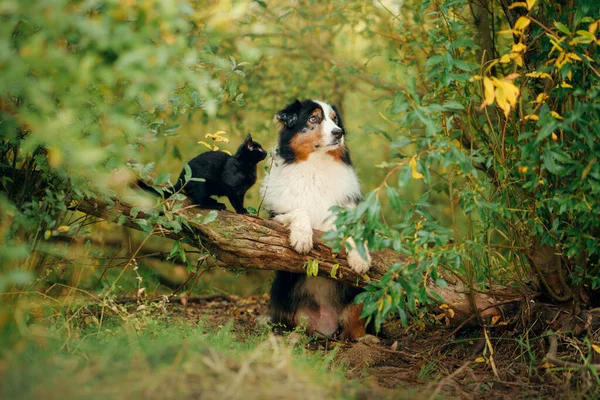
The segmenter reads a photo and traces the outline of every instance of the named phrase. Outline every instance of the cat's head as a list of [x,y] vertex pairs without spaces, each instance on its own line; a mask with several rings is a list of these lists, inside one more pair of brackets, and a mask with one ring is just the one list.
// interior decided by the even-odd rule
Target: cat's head
[[265,159],[267,155],[267,153],[261,145],[261,144],[257,142],[252,139],[251,134],[248,134],[243,142],[238,149],[236,156],[237,157],[247,162],[253,163],[255,164]]

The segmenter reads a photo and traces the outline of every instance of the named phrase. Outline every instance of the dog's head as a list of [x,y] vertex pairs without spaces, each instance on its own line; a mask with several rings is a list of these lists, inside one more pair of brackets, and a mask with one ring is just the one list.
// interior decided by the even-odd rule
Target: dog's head
[[347,152],[345,145],[345,129],[341,118],[335,106],[316,100],[296,100],[275,115],[275,120],[280,128],[279,148],[280,154],[286,162],[305,161],[311,154],[316,152],[327,153],[342,160]]

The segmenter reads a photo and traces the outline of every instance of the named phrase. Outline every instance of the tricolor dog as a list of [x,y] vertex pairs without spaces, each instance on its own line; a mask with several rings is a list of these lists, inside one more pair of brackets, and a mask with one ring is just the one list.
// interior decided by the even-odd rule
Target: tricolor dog
[[[350,153],[345,141],[345,128],[336,107],[321,101],[313,100],[300,101],[296,100],[278,113],[274,119],[280,128],[278,150],[269,173],[263,180],[261,189],[265,206],[274,215],[274,219],[289,228],[289,241],[294,250],[304,255],[313,249],[313,229],[325,231],[333,229],[333,221],[327,219],[332,206],[355,207],[361,199],[360,185],[350,159]],[[277,271],[271,290],[271,302],[270,317],[273,323],[279,323],[291,328],[300,325],[305,325],[308,332],[330,338],[339,332],[342,338],[353,340],[366,335],[364,322],[360,317],[362,305],[353,304],[353,299],[361,290],[346,284],[319,277],[308,277],[304,274]],[[369,270],[370,258],[363,260],[355,248],[355,243],[349,238],[348,263],[353,270],[361,274]]]

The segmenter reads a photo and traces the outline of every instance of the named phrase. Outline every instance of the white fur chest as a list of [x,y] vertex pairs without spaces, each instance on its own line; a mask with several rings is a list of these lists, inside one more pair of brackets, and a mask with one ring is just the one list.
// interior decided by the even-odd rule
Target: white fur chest
[[266,207],[277,215],[300,209],[306,210],[311,219],[311,224],[314,229],[327,230],[332,222],[324,223],[325,218],[329,215],[329,208],[335,205],[348,205],[349,199],[360,197],[360,186],[356,175],[352,167],[336,160],[331,156],[325,153],[312,153],[306,161],[284,165],[282,158],[276,156],[269,174],[263,179],[261,190]]

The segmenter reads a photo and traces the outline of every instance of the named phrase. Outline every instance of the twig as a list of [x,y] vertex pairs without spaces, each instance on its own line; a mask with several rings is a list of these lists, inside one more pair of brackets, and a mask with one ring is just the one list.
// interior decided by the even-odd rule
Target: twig
[[437,396],[442,389],[445,384],[451,384],[454,377],[458,376],[460,374],[470,365],[472,361],[468,360],[460,367],[449,375],[440,380],[436,388],[432,394],[429,398],[429,400],[433,400],[437,398]]
[[504,305],[516,302],[520,302],[524,299],[518,298],[520,299],[512,299],[499,302],[486,307],[482,309],[479,309],[472,315],[465,320],[456,328],[448,335],[447,339],[454,335],[458,332],[468,323],[480,315],[480,313],[489,309]]
[[556,335],[552,333],[548,338],[550,344],[549,349],[544,358],[544,361],[551,363],[557,366],[581,370],[591,369],[595,369],[596,371],[600,371],[600,364],[592,364],[586,361],[582,364],[565,360],[560,359],[557,354],[558,346],[558,339]]

